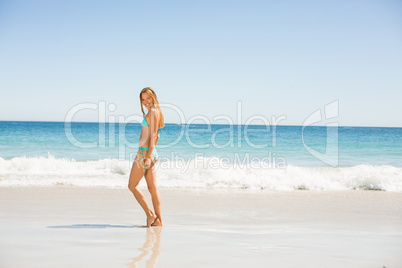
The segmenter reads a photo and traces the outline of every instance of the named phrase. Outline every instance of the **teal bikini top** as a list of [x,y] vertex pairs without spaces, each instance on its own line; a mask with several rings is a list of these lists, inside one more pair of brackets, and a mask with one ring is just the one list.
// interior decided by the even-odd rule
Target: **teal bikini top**
[[[147,122],[146,119],[147,113],[144,117],[143,121],[142,122],[142,126],[150,127],[149,126]],[[158,134],[161,130],[161,129],[160,127],[158,130]]]
[[146,116],[145,114],[143,121],[142,122],[142,126],[144,126],[149,127],[149,126],[146,120]]

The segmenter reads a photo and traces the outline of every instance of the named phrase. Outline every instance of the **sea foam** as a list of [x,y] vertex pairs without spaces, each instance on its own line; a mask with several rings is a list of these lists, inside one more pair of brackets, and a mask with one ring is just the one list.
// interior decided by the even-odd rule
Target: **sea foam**
[[[187,161],[159,161],[156,166],[158,183],[159,187],[180,188],[227,188],[266,189],[282,191],[303,190],[376,190],[402,192],[402,168],[385,165],[378,166],[370,165],[360,165],[349,167],[309,167],[288,165],[280,168],[255,164],[251,166],[237,166],[233,164],[213,165],[209,163],[219,163],[220,159],[212,157],[201,157]],[[49,157],[17,157],[10,159],[0,158],[0,186],[9,186],[13,187],[24,186],[52,186],[65,185],[83,187],[100,187],[123,188],[127,187],[128,179],[132,163],[126,160],[112,159],[107,159],[91,161],[77,161],[72,159]],[[142,180],[139,186],[144,186],[146,181]]]

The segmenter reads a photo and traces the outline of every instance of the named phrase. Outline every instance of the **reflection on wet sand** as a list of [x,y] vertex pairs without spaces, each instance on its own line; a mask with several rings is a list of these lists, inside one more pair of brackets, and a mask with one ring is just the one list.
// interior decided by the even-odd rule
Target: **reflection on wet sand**
[[133,268],[138,266],[139,263],[144,260],[147,255],[148,255],[150,251],[152,251],[151,255],[147,261],[146,262],[146,267],[155,267],[155,266],[160,254],[161,242],[161,235],[162,227],[152,227],[147,229],[145,242],[142,247],[137,249],[141,252],[140,253],[137,257],[133,258],[131,262],[127,264],[127,267]]

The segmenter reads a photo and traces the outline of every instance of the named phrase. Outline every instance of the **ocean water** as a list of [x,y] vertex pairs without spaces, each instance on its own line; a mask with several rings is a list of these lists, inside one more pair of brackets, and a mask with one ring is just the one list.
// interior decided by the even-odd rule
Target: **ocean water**
[[[367,190],[402,191],[402,128],[360,127],[276,126],[246,125],[210,125],[194,124],[190,125],[166,124],[162,132],[157,148],[159,155],[159,160],[156,166],[159,187],[201,187],[236,188],[289,191],[296,190]],[[133,158],[138,150],[138,142],[141,125],[132,123],[85,123],[0,121],[0,186],[44,186],[67,185],[83,187],[126,187]]]

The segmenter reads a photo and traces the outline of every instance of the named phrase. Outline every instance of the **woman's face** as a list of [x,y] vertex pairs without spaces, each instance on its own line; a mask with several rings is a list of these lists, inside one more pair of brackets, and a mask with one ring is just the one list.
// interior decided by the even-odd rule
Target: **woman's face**
[[142,101],[142,103],[149,111],[149,109],[153,104],[153,100],[150,96],[150,95],[146,93],[142,93],[141,97]]

